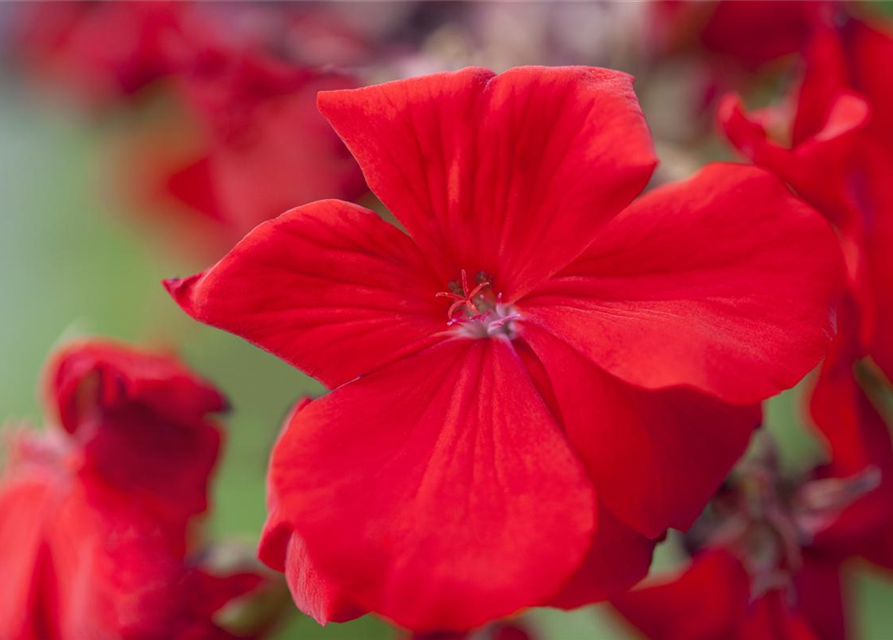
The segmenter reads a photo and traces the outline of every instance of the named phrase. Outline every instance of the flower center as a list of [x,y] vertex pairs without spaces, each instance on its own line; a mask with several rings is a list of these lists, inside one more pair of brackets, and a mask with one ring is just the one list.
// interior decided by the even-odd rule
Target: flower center
[[494,291],[492,278],[482,271],[478,272],[474,283],[470,283],[466,271],[461,269],[460,280],[448,283],[449,290],[436,293],[436,297],[444,297],[453,301],[447,312],[447,326],[453,329],[460,336],[474,339],[495,337],[510,340],[517,336],[516,322],[521,317],[512,306],[502,302],[502,294]]
[[816,534],[830,526],[847,506],[876,487],[879,481],[879,472],[873,466],[859,474],[845,478],[826,478],[791,481],[780,476],[774,451],[767,451],[743,461],[690,532],[694,546],[718,547],[727,549],[739,557],[751,578],[752,596],[757,597],[773,589],[791,590],[793,576],[802,568],[802,550],[811,544]]

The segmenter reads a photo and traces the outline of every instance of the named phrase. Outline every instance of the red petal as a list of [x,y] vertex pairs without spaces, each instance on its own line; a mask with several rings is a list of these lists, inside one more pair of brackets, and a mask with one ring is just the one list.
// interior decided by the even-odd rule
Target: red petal
[[[857,134],[864,128],[869,116],[869,107],[862,97],[842,86],[824,98],[828,101],[820,106],[809,103],[809,112],[804,114],[805,107],[798,112],[798,125],[814,127],[816,121],[823,124],[791,150],[769,139],[765,129],[754,116],[745,112],[739,97],[730,95],[724,97],[716,111],[719,125],[731,143],[744,156],[756,164],[770,171],[789,184],[805,199],[832,220],[843,221],[852,214],[852,203],[850,199],[853,156],[857,149]],[[814,90],[829,91],[825,86]],[[814,98],[805,93],[802,98]],[[811,87],[805,84],[804,90]]]
[[890,65],[893,61],[893,33],[887,24],[880,22],[871,25],[852,19],[847,26],[850,30],[849,51],[851,56],[850,65],[855,78],[855,83],[866,96],[872,106],[871,130],[883,147],[889,150],[893,147],[893,89],[889,80]]
[[42,535],[45,520],[51,515],[53,506],[46,478],[46,470],[42,473],[36,468],[25,473],[19,472],[13,477],[8,468],[0,480],[0,565],[3,569],[3,587],[0,591],[0,638],[37,638],[49,636],[52,632],[50,621],[41,611],[40,588],[46,569]]
[[495,77],[489,70],[472,68],[348,91],[322,92],[318,105],[362,166],[368,184],[401,222],[424,251],[442,268],[441,277],[454,280],[461,269],[487,272],[509,300],[521,295],[582,251],[603,223],[612,217],[644,187],[656,163],[649,134],[632,88],[632,78],[619,72],[585,67],[546,68],[521,66]]
[[[817,640],[818,637],[805,620],[800,612],[793,608],[787,600],[787,596],[782,590],[775,590],[767,593],[757,599],[749,609],[748,614],[744,617],[735,637],[741,640],[750,640],[757,637],[763,640]],[[843,640],[844,636],[827,637],[823,640]]]
[[203,156],[185,166],[178,168],[165,178],[165,189],[174,197],[205,217],[218,223],[224,222],[220,204],[214,188],[210,158]]
[[[806,555],[803,566],[796,576],[796,592],[798,609],[803,619],[808,622],[809,633],[823,640],[844,640],[848,637],[843,598],[840,568],[836,563]],[[794,626],[804,626],[806,622],[794,622]]]
[[628,384],[601,370],[577,351],[534,326],[527,326],[524,335],[548,370],[559,405],[565,431],[592,478],[601,501],[618,518],[648,537],[659,537],[669,526],[685,530],[694,521],[745,450],[752,431],[760,424],[759,407],[733,407],[687,389],[648,391]]
[[598,526],[588,554],[583,563],[571,577],[558,595],[551,600],[549,605],[563,609],[570,609],[605,600],[619,593],[625,592],[645,577],[651,564],[654,541],[648,539],[617,520],[608,510],[601,508],[597,516]]
[[581,563],[593,534],[595,506],[591,485],[508,343],[494,340],[459,340],[442,344],[345,386],[301,410],[275,448],[271,465],[271,484],[279,496],[281,512],[301,535],[323,574],[337,581],[358,603],[413,630],[464,630],[541,602],[560,587]]
[[80,427],[80,419],[124,406],[139,405],[167,420],[186,426],[202,425],[208,413],[220,411],[226,407],[226,400],[214,387],[194,375],[174,358],[147,353],[116,343],[99,340],[84,340],[70,343],[55,353],[47,368],[46,380],[47,402],[51,410],[56,411],[62,426],[72,434]]
[[177,637],[179,630],[202,623],[206,627],[213,625],[209,615],[196,620],[179,542],[159,526],[152,514],[144,510],[128,496],[91,483],[85,486],[76,486],[64,496],[46,533],[53,568],[52,603],[49,608],[57,613],[59,628],[58,636],[64,638],[142,637],[148,638]]
[[655,389],[686,384],[738,405],[757,402],[796,384],[823,356],[833,331],[831,312],[842,279],[838,243],[829,226],[817,214],[791,195],[780,181],[760,169],[714,163],[690,180],[651,191],[607,225],[584,255],[517,305],[524,318],[561,337],[604,369],[629,383]]
[[[367,613],[353,603],[338,583],[321,575],[318,566],[311,557],[304,542],[285,518],[280,507],[280,494],[272,480],[269,484],[267,499],[268,517],[261,538],[258,554],[261,561],[276,570],[285,573],[290,591],[296,604],[301,611],[312,617],[322,626],[330,622],[344,622]],[[298,413],[310,404],[310,399],[304,398],[297,403],[285,421],[285,428],[295,419]]]
[[698,556],[687,570],[674,580],[636,590],[611,600],[614,607],[637,628],[650,638],[657,640],[713,640],[717,638],[738,638],[736,632],[745,614],[745,609],[750,599],[750,581],[739,561],[723,551],[707,551]]
[[[865,246],[866,263],[871,303],[870,337],[868,346],[871,357],[884,373],[888,380],[893,381],[893,182],[889,179],[893,172],[893,151],[875,144],[866,155],[868,194],[870,199],[866,206],[865,217],[866,221]],[[891,137],[893,141],[893,125],[889,125]]]
[[330,199],[294,209],[254,230],[217,264],[201,274],[165,283],[173,297],[186,312],[198,320],[228,330],[277,355],[332,388],[441,339],[435,336],[446,328],[446,306],[434,296],[446,286],[431,275],[419,251],[407,236],[366,209]]

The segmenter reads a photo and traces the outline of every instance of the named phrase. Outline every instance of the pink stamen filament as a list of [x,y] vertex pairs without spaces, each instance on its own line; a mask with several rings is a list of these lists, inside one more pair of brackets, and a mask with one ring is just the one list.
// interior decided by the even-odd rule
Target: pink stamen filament
[[436,293],[435,297],[446,297],[455,301],[450,307],[448,311],[449,324],[458,321],[454,318],[455,312],[465,306],[470,313],[474,313],[479,311],[475,305],[474,298],[479,295],[482,290],[491,284],[486,281],[479,284],[472,290],[469,290],[466,270],[461,269],[461,283],[464,296],[445,291]]

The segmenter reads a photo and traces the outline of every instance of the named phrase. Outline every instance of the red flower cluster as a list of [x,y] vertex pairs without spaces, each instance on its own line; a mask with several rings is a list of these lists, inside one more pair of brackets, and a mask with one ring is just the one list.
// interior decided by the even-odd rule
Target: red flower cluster
[[298,605],[324,623],[374,610],[413,630],[464,629],[533,605],[580,606],[626,589],[647,573],[653,543],[669,527],[688,528],[741,454],[760,418],[754,404],[793,385],[819,361],[834,330],[830,315],[840,271],[837,242],[826,223],[763,169],[712,164],[689,181],[657,188],[631,203],[656,166],[651,143],[628,76],[599,68],[516,68],[498,76],[481,68],[319,95],[319,107],[359,162],[370,187],[409,233],[356,206],[330,199],[295,209],[255,229],[213,268],[166,285],[187,314],[238,334],[321,380],[335,391],[294,411],[273,453],[269,478],[270,517],[260,551],[265,561],[286,573]]
[[47,428],[42,432],[24,428],[8,431],[7,463],[0,481],[0,564],[3,568],[3,587],[0,591],[0,638],[235,638],[213,622],[214,613],[234,598],[259,588],[264,579],[248,571],[221,577],[211,574],[189,546],[189,530],[195,518],[207,510],[207,482],[217,459],[222,435],[210,415],[223,409],[225,402],[219,392],[172,360],[104,342],[84,342],[66,346],[51,359],[46,380]]

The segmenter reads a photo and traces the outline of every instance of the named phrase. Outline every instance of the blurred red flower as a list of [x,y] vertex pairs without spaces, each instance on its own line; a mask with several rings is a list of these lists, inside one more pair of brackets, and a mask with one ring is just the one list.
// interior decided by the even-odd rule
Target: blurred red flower
[[[352,78],[332,71],[321,71],[281,61],[258,50],[245,50],[213,45],[196,47],[176,78],[178,92],[194,119],[200,140],[190,156],[147,141],[134,151],[144,157],[132,165],[153,184],[149,200],[162,209],[178,202],[176,231],[196,254],[217,258],[258,224],[296,206],[334,195],[351,201],[366,192],[359,167],[316,109],[316,92],[356,86]],[[184,233],[188,223],[192,223],[194,233]],[[201,215],[189,217],[188,211]]]
[[35,2],[19,6],[17,54],[29,72],[40,78],[65,87],[88,106],[102,107],[132,96],[154,81],[172,72],[175,61],[169,55],[172,41],[181,36],[181,21],[186,4],[161,0],[124,2]]
[[793,385],[820,360],[833,329],[828,315],[839,270],[836,241],[827,225],[765,170],[714,164],[689,181],[656,189],[629,206],[656,166],[651,141],[628,75],[598,68],[528,68],[500,74],[478,68],[320,95],[319,107],[359,161],[369,185],[409,234],[362,208],[331,199],[300,207],[256,228],[212,269],[166,285],[187,314],[245,337],[336,389],[294,413],[275,448],[269,474],[270,520],[260,554],[274,567],[287,572],[298,604],[323,622],[371,609],[415,630],[464,630],[531,605],[579,606],[627,588],[646,573],[653,543],[669,526],[688,527],[742,452],[759,418],[754,403]]
[[[647,637],[657,640],[706,640],[716,638],[744,639],[757,638],[842,640],[848,636],[845,581],[841,571],[844,562],[855,556],[854,545],[861,537],[860,529],[873,526],[858,504],[888,502],[875,492],[882,473],[893,473],[893,466],[863,468],[861,472],[848,477],[827,475],[827,469],[817,470],[813,477],[798,479],[781,477],[773,454],[744,462],[720,492],[687,536],[687,545],[694,553],[691,565],[679,575],[617,597],[612,601],[616,609]],[[890,539],[889,535],[878,547],[889,555]],[[888,438],[884,446],[889,459],[891,446]]]
[[224,408],[224,397],[172,359],[143,353],[108,342],[90,341],[70,345],[55,353],[47,370],[46,401],[49,422],[45,431],[20,429],[8,432],[7,464],[0,481],[0,564],[4,572],[4,585],[0,593],[0,638],[232,638],[213,622],[213,614],[234,598],[257,588],[263,579],[251,571],[217,578],[190,555],[188,532],[196,516],[207,510],[207,484],[219,450],[221,433],[209,415]]

